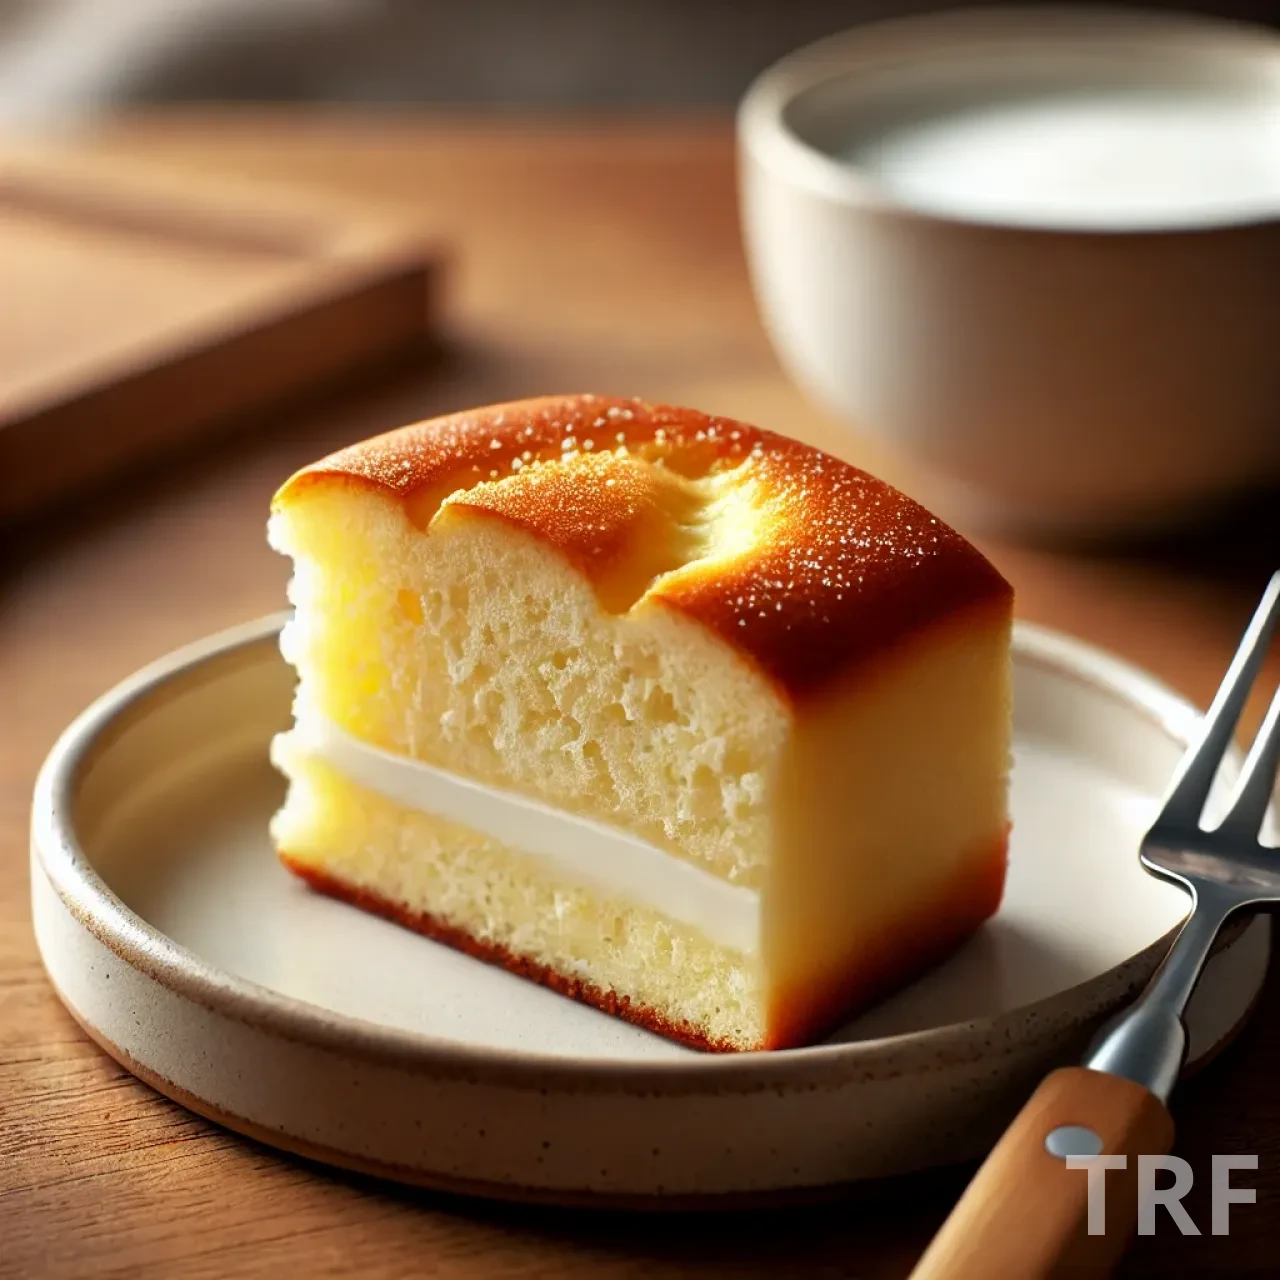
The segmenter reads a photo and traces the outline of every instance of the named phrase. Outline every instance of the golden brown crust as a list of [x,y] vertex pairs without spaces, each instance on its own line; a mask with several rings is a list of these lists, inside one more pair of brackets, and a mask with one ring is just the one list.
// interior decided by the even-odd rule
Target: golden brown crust
[[667,551],[679,547],[679,486],[631,462],[660,460],[667,471],[692,480],[732,469],[752,496],[754,534],[741,554],[695,563],[654,582],[643,596],[703,623],[755,664],[790,698],[799,699],[926,624],[981,602],[1011,609],[1012,588],[975,548],[912,499],[849,464],[780,435],[697,411],[594,396],[542,398],[493,406],[413,425],[351,446],[298,472],[276,494],[275,508],[285,508],[313,485],[333,480],[375,488],[401,501],[413,522],[424,528],[445,503],[516,523],[561,551],[593,582],[606,605],[631,606],[636,595],[616,583],[618,564],[646,548],[655,548],[654,576],[685,564]]
[[885,997],[957,950],[1000,906],[1006,885],[1009,828],[973,857],[961,858],[959,873],[945,890],[918,908],[908,926],[897,926],[876,936],[853,939],[857,947],[828,983],[807,981],[802,987],[777,994],[769,1018],[769,1040],[765,1048],[776,1049],[811,1043],[833,1031],[857,1011]]
[[281,863],[315,890],[392,921],[471,956],[549,988],[559,994],[625,1020],[654,1033],[696,1049],[711,1052],[735,1052],[739,1047],[728,1042],[711,1040],[698,1028],[686,1022],[674,1023],[652,1008],[635,1004],[626,998],[574,977],[567,976],[499,944],[483,941],[429,913],[416,911],[281,853]]
[[697,524],[704,504],[697,491],[678,475],[625,453],[581,451],[564,456],[552,465],[528,465],[497,480],[488,480],[446,499],[439,516],[443,518],[471,515],[497,518],[551,544],[590,581],[605,608],[625,613],[659,576],[684,565],[698,554]]

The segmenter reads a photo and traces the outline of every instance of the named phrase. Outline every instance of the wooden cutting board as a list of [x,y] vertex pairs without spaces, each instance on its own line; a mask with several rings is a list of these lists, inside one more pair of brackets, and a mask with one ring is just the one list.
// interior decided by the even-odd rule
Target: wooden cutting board
[[77,153],[6,152],[0,159],[0,523],[22,516],[184,441],[231,426],[284,401],[423,346],[437,251],[415,233],[329,199],[256,185],[180,178],[161,168],[107,166]]

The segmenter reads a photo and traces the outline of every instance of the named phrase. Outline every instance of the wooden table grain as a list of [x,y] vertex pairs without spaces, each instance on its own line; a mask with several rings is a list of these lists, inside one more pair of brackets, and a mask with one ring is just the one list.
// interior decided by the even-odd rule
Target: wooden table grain
[[[420,367],[371,382],[342,397],[248,425],[234,440],[176,457],[109,493],[84,497],[57,514],[0,536],[0,1276],[375,1276],[904,1275],[962,1184],[962,1172],[925,1176],[820,1207],[744,1214],[634,1217],[489,1205],[385,1187],[311,1167],[220,1131],[137,1083],[87,1041],[56,1001],[42,974],[28,918],[27,822],[33,775],[59,729],[91,698],[147,660],[209,631],[280,607],[286,567],[263,543],[264,514],[272,489],[292,468],[336,444],[416,418],[485,401],[545,392],[591,390],[691,403],[801,436],[910,485],[911,470],[811,408],[781,375],[755,317],[736,227],[731,127],[725,119],[506,123],[483,117],[327,117],[258,113],[144,117],[59,146],[202,173],[268,177],[363,199],[444,237],[455,250],[442,349]],[[1213,689],[1268,569],[1280,559],[1280,499],[1270,495],[1176,540],[1121,551],[1076,553],[987,545],[1018,590],[1020,613],[1120,651],[1201,702]],[[1251,1027],[1175,1099],[1179,1146],[1199,1176],[1187,1206],[1205,1235],[1183,1238],[1168,1219],[1132,1249],[1126,1276],[1271,1274],[1280,1262],[1280,989],[1271,981]],[[1257,1204],[1234,1207],[1229,1238],[1209,1235],[1208,1157],[1212,1152],[1257,1154]]]

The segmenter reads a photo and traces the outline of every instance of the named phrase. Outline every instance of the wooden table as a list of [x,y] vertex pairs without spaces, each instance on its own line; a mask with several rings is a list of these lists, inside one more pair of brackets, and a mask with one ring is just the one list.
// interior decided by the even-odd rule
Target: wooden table
[[[184,169],[291,180],[360,195],[441,233],[456,249],[445,350],[426,366],[251,428],[233,442],[187,454],[124,486],[18,531],[0,532],[0,1248],[0,1276],[542,1275],[777,1274],[904,1275],[964,1179],[948,1173],[830,1207],[748,1215],[641,1218],[524,1210],[389,1189],[320,1171],[219,1131],[139,1084],[87,1042],[46,986],[31,934],[27,905],[26,822],[33,775],[57,732],[84,703],[148,659],[209,631],[280,607],[286,566],[262,541],[270,492],[292,468],[340,442],[450,408],[541,392],[597,389],[689,403],[805,437],[910,484],[910,471],[810,409],[781,376],[755,318],[736,229],[731,126],[721,119],[581,126],[415,118],[364,120],[260,114],[140,119],[78,143],[100,155],[151,159]],[[1102,556],[987,547],[1018,588],[1021,613],[1118,650],[1202,702],[1216,683],[1265,574],[1280,557],[1280,503],[1274,497],[1178,544]],[[1280,990],[1273,980],[1240,1042],[1175,1099],[1180,1146],[1200,1176],[1187,1207],[1208,1232],[1208,1153],[1257,1153],[1258,1204],[1234,1209],[1231,1237],[1182,1238],[1168,1220],[1132,1250],[1126,1275],[1274,1273],[1280,1236]]]

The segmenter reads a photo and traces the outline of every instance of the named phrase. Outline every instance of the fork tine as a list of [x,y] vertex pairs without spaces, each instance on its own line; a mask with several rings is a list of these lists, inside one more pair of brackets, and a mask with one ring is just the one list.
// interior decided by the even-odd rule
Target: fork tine
[[1280,688],[1277,688],[1264,719],[1243,766],[1240,778],[1234,790],[1228,815],[1217,829],[1224,834],[1244,836],[1251,839],[1257,836],[1275,788],[1277,769],[1280,764]]
[[[1280,572],[1273,574],[1196,737],[1182,759],[1165,804],[1157,820],[1157,826],[1198,828],[1206,800],[1222,759],[1231,742],[1235,727],[1264,658],[1272,635],[1280,618]],[[1258,737],[1262,747],[1261,755],[1266,753],[1270,735]],[[1265,759],[1259,759],[1259,769],[1250,769],[1245,778],[1258,776]]]

